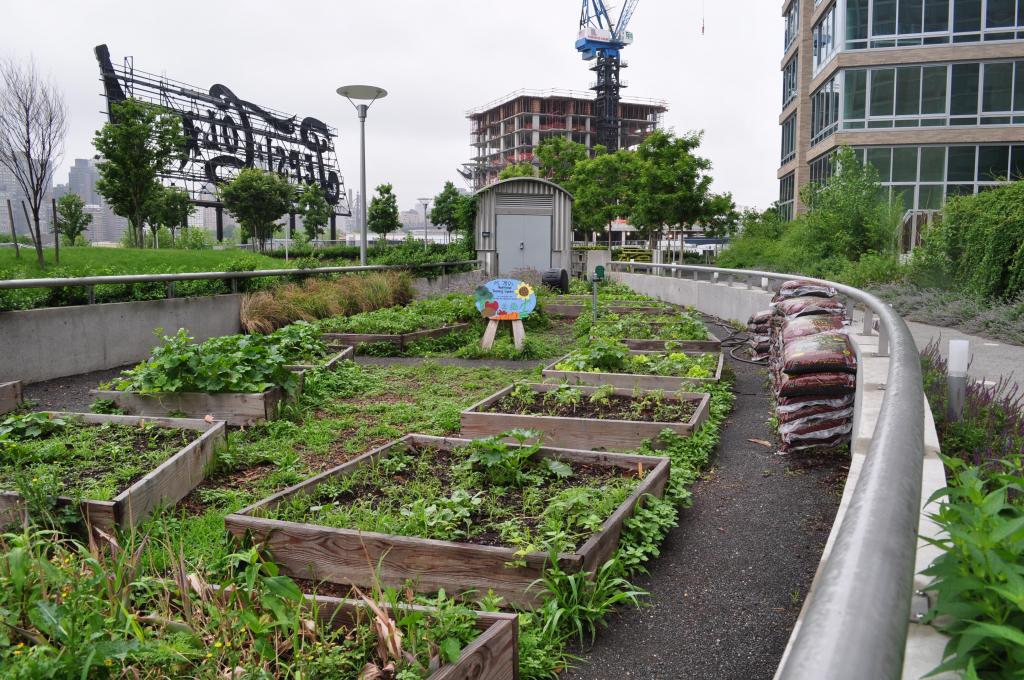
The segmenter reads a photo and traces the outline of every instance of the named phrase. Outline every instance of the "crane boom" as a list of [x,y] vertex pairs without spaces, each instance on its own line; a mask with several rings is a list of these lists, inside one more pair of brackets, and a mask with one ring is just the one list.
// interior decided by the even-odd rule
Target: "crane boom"
[[640,0],[627,0],[624,5],[614,29],[613,36],[617,42],[623,42],[627,32],[626,30]]

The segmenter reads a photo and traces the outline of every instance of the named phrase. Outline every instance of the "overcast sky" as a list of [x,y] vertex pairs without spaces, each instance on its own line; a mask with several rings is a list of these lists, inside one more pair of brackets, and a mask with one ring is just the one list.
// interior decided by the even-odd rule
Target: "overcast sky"
[[[58,182],[65,183],[72,158],[92,156],[91,135],[103,123],[101,85],[92,47],[106,42],[115,64],[132,54],[137,68],[199,86],[224,83],[243,99],[295,114],[319,118],[339,129],[338,152],[346,187],[358,188],[358,122],[349,103],[334,93],[339,84],[368,83],[386,88],[391,95],[373,105],[367,122],[368,186],[393,181],[403,209],[414,206],[418,197],[435,195],[446,179],[465,186],[454,171],[471,156],[466,111],[522,88],[586,90],[593,76],[573,47],[581,9],[579,0],[320,0],[219,0],[159,2],[148,0],[5,0],[0,6],[0,56],[34,57],[42,71],[50,74],[63,91],[71,112],[70,133]],[[705,130],[702,153],[714,163],[715,191],[731,191],[739,205],[766,207],[778,196],[775,173],[779,160],[780,59],[783,33],[777,0],[708,0],[704,10],[702,0],[643,0],[630,23],[636,42],[625,51],[627,95],[664,99],[670,102],[664,125],[677,131]],[[703,12],[707,31],[700,35]]]

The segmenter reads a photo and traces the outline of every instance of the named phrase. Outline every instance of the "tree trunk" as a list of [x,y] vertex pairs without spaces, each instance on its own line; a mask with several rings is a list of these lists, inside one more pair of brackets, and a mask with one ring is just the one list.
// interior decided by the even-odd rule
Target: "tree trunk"
[[33,214],[35,217],[35,222],[29,215],[28,210],[24,201],[22,201],[22,206],[30,236],[37,254],[37,262],[41,271],[45,269],[45,259],[40,236],[38,229],[38,211],[33,207]]

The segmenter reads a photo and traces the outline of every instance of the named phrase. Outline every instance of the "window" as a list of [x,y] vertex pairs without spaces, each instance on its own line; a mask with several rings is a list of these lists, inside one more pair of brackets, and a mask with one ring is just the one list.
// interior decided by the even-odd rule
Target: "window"
[[990,63],[984,65],[984,84],[982,94],[982,112],[1005,112],[1012,111],[1012,101],[1014,64],[1010,62]]
[[835,132],[839,122],[839,86],[836,78],[832,78],[812,95],[812,145],[816,144]]
[[796,113],[790,115],[782,125],[782,137],[781,164],[784,165],[795,157],[796,137]]
[[[976,63],[954,64],[952,70],[950,105],[950,114],[954,116],[968,114],[976,117],[978,108],[978,90],[980,65]],[[975,118],[964,120],[957,120],[952,124],[976,124]]]
[[785,221],[792,220],[794,216],[795,200],[795,178],[793,172],[780,179],[779,216]]
[[787,63],[783,71],[783,109],[798,96],[798,54],[794,54],[793,58]]
[[847,0],[845,46],[849,50],[983,41],[1024,40],[1024,0]]
[[859,125],[849,127],[864,127],[863,121],[866,117],[867,85],[867,70],[857,69],[844,72],[844,121],[859,121]]
[[810,182],[825,186],[829,181],[833,173],[834,165],[834,153],[829,153],[821,156],[814,160],[809,164],[810,174]]
[[862,49],[866,47],[869,33],[868,29],[869,11],[869,0],[847,0],[846,31],[846,49]]
[[813,51],[813,72],[818,72],[824,64],[828,62],[836,52],[836,14],[835,7],[832,7],[813,29],[812,47]]
[[894,99],[895,69],[891,68],[876,69],[871,72],[870,107],[870,116],[875,117],[892,117],[894,109]]
[[799,14],[800,0],[793,0],[784,18],[785,22],[784,51],[788,49],[795,39],[799,30]]

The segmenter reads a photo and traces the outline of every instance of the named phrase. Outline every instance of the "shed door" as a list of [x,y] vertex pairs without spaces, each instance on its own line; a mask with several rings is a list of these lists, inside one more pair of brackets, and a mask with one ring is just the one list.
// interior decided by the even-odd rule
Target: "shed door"
[[552,220],[551,216],[524,215],[496,215],[496,243],[498,258],[499,275],[504,276],[510,274],[513,270],[528,268],[543,272],[551,267],[551,230]]

